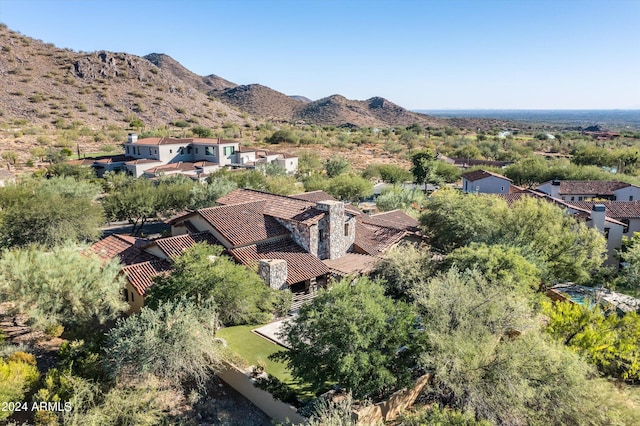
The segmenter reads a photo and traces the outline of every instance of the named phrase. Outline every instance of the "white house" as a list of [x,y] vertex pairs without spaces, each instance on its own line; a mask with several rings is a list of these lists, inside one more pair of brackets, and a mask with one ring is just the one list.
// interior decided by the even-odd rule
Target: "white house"
[[138,139],[137,135],[133,133],[128,135],[128,140],[124,145],[125,155],[105,157],[94,159],[84,159],[82,164],[88,164],[95,168],[99,178],[107,171],[124,171],[128,174],[137,177],[145,176],[151,178],[169,174],[182,174],[195,179],[200,179],[223,167],[255,168],[263,164],[276,164],[284,168],[288,175],[297,172],[298,158],[289,154],[261,149],[240,148],[238,141],[221,139],[193,138],[148,138]]
[[536,189],[555,198],[558,198],[565,201],[588,201],[596,199],[600,200],[623,201],[629,201],[640,200],[640,187],[628,183],[617,181],[593,181],[561,180],[556,179],[539,185]]
[[499,174],[483,170],[474,171],[462,174],[462,192],[469,193],[503,194],[508,194],[511,188],[512,180]]

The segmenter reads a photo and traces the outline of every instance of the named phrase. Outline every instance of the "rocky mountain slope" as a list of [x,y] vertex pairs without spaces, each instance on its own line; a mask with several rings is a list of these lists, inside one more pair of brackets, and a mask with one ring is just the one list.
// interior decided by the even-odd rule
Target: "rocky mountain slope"
[[427,126],[486,127],[497,124],[488,120],[459,120],[455,122],[411,112],[383,98],[374,97],[365,101],[349,100],[338,94],[314,101],[300,96],[291,97],[259,84],[240,86],[216,75],[198,76],[167,55],[155,53],[142,57],[130,54],[102,51],[89,53],[57,48],[52,44],[32,39],[0,25],[0,73],[3,83],[0,89],[0,115],[10,120],[26,120],[32,124],[52,124],[59,128],[74,122],[96,129],[111,125],[128,126],[132,121],[139,120],[146,127],[176,126],[187,127],[200,125],[214,128],[229,124],[250,125],[264,119],[280,122],[343,126],[362,126],[385,127],[418,123]]

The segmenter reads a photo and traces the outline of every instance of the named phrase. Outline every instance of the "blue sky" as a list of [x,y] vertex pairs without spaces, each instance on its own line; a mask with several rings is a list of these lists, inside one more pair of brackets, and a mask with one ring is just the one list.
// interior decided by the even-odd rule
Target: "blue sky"
[[317,99],[337,93],[353,100],[381,96],[409,109],[640,109],[640,0],[436,0],[315,0],[176,0],[0,0],[0,20],[12,30],[63,47],[83,51],[108,50],[142,55],[153,53],[166,53],[199,75],[215,74],[239,84],[260,83],[287,94]]

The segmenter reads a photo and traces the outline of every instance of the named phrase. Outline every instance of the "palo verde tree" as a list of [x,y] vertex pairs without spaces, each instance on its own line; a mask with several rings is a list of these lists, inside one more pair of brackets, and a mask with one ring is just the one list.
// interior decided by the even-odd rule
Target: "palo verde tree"
[[96,256],[81,251],[74,245],[55,246],[50,252],[32,246],[28,248],[5,250],[0,258],[0,293],[2,300],[15,301],[17,310],[27,313],[37,326],[45,327],[51,325],[60,324],[69,329],[74,329],[115,318],[126,308],[126,304],[122,299],[122,290],[124,286],[124,279],[120,273],[121,266],[117,260],[105,263]]
[[221,368],[225,357],[222,343],[214,335],[219,324],[215,304],[211,301],[201,301],[197,304],[185,298],[161,303],[154,309],[145,306],[140,313],[118,321],[115,327],[108,333],[105,347],[107,372],[114,378],[129,378],[149,374],[179,385],[187,381],[193,381],[201,385]]
[[356,398],[379,397],[411,383],[419,369],[418,357],[425,345],[424,334],[419,328],[417,315],[408,304],[390,299],[384,295],[384,287],[379,283],[363,277],[353,280],[345,279],[333,285],[330,290],[323,291],[309,304],[302,307],[298,316],[290,322],[285,323],[282,334],[290,344],[290,350],[276,353],[275,357],[286,361],[294,376],[309,382],[319,389],[327,382],[335,382],[351,391]]
[[474,413],[477,419],[485,419],[497,424],[606,424],[621,413],[600,408],[600,404],[611,408],[611,402],[602,398],[602,387],[608,384],[594,380],[593,369],[561,345],[550,342],[541,335],[539,321],[531,310],[529,299],[486,281],[478,271],[459,272],[454,268],[445,273],[432,279],[426,285],[415,288],[414,299],[422,319],[429,346],[423,353],[422,364],[434,377],[424,390],[430,401],[455,409]]
[[0,189],[0,244],[5,247],[22,246],[35,243],[47,246],[53,246],[69,240],[77,242],[96,240],[100,234],[100,227],[104,221],[103,209],[95,200],[100,190],[100,186],[84,181],[68,178],[54,178],[47,180],[29,180],[5,187]]

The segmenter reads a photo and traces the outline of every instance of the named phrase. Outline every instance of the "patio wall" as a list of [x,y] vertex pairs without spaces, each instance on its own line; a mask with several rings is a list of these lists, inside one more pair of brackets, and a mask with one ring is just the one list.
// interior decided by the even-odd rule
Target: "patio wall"
[[249,400],[271,418],[277,421],[293,425],[303,425],[307,423],[308,419],[299,415],[294,407],[273,398],[272,394],[254,386],[253,382],[248,375],[233,365],[227,363],[227,368],[218,374],[219,377]]

